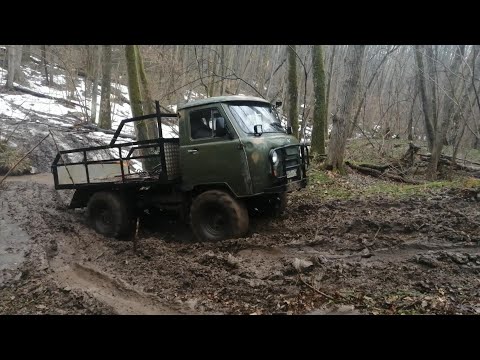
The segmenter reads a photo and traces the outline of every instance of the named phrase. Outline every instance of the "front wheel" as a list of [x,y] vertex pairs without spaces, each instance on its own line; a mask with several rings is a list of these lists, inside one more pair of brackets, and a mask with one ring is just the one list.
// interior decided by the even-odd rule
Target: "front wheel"
[[247,209],[242,201],[237,200],[227,193],[219,190],[211,190],[203,193],[196,197],[193,202],[190,210],[192,230],[197,239],[201,241],[216,241],[244,236],[248,232],[249,220]]

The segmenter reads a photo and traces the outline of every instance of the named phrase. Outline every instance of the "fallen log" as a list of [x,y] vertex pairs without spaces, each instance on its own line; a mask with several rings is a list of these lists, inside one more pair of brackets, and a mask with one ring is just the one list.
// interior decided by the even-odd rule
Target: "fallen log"
[[387,165],[382,165],[370,164],[363,163],[358,165],[358,166],[364,168],[369,168],[377,170],[383,172],[387,170],[388,169],[393,168],[393,166],[389,164]]
[[380,178],[386,178],[395,181],[410,184],[422,184],[423,182],[405,178],[399,175],[393,174],[386,172],[381,171],[374,168],[365,166],[367,164],[363,164],[364,166],[355,165],[347,161],[345,164],[351,168],[361,173]]
[[[469,172],[476,172],[480,171],[480,169],[464,165],[462,165],[455,161],[453,161],[453,157],[446,155],[441,155],[439,160],[439,164],[450,166],[457,170],[461,170]],[[432,155],[428,154],[419,154],[421,160],[426,161],[430,161]],[[464,162],[468,162],[475,165],[480,165],[480,164],[467,160],[455,159]]]

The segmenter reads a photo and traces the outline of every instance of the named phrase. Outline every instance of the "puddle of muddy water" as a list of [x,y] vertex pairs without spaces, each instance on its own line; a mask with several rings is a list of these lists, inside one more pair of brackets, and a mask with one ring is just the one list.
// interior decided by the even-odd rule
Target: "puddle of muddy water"
[[31,183],[33,182],[46,185],[53,185],[53,175],[50,173],[37,173],[39,174],[28,175],[14,176],[10,176],[6,178],[6,182],[24,182]]
[[348,305],[342,305],[342,306],[327,308],[322,309],[318,309],[306,314],[307,315],[361,315],[361,313],[356,309],[352,306]]
[[20,227],[9,220],[4,218],[5,219],[0,219],[0,284],[8,278],[12,271],[18,268],[25,258],[25,252],[27,251],[29,243],[29,236]]

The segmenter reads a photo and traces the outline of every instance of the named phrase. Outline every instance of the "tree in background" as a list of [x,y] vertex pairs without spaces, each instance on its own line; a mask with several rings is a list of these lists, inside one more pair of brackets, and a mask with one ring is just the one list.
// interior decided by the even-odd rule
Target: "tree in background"
[[328,149],[328,156],[324,167],[329,170],[335,170],[344,173],[344,157],[349,124],[353,119],[354,106],[360,83],[361,73],[365,49],[365,45],[354,45],[348,47],[346,54],[343,68],[344,78],[337,100],[335,114],[332,120],[333,126]]
[[[151,99],[142,59],[137,45],[126,45],[125,50],[125,54],[127,66],[128,82],[128,87],[132,112],[134,117],[142,116],[149,113],[153,113],[153,104]],[[138,141],[152,139],[158,136],[158,129],[154,121],[145,120],[143,121],[135,122],[135,130]],[[143,165],[146,170],[150,170],[158,164],[158,159],[154,158],[143,159]],[[141,154],[147,155],[151,152],[146,148]]]
[[91,71],[92,81],[92,89],[91,93],[92,97],[91,106],[91,115],[90,120],[92,123],[96,123],[97,111],[97,103],[98,89],[98,85],[100,74],[101,63],[102,55],[102,49],[100,45],[92,45],[92,67]]
[[99,127],[105,129],[111,129],[111,107],[110,103],[111,85],[111,74],[112,62],[111,58],[112,50],[111,45],[103,45],[103,56],[102,79],[101,97],[100,106],[99,123]]
[[327,104],[325,90],[325,81],[324,60],[322,48],[320,45],[314,45],[312,53],[313,72],[314,92],[314,99],[315,97],[314,105],[313,124],[311,145],[313,153],[321,154],[325,154],[325,125],[327,114]]
[[21,63],[22,55],[22,45],[9,45],[7,48],[7,66],[8,74],[6,84],[6,89],[13,89],[14,82],[19,83],[24,83],[24,76],[20,67]]
[[22,64],[27,64],[29,63],[31,59],[30,60],[31,50],[31,45],[23,45],[21,61]]
[[296,56],[295,45],[287,45],[288,61],[288,119],[289,123],[292,128],[293,135],[298,138],[299,127],[298,124],[298,96],[296,60]]
[[[365,49],[358,92],[355,102],[353,121],[349,120],[346,137],[366,141],[381,154],[386,155],[392,152],[395,142],[387,141],[387,135],[411,140],[420,146],[426,145],[432,154],[435,140],[439,138],[448,147],[437,150],[435,156],[442,151],[454,156],[470,156],[467,150],[473,147],[480,148],[480,60],[478,46],[465,45],[460,67],[453,66],[458,46],[449,45],[419,46],[367,45]],[[301,44],[291,48],[283,45],[272,46],[262,45],[144,45],[136,49],[142,63],[137,60],[139,89],[143,114],[152,112],[154,98],[170,105],[205,97],[209,95],[238,94],[261,96],[270,101],[283,101],[289,123],[296,132],[295,120],[302,121],[300,132],[308,141],[317,134],[314,122],[316,105],[315,78],[303,76],[316,68],[311,46]],[[94,86],[96,71],[98,85],[102,82],[102,65],[95,66],[96,46],[46,45],[24,45],[21,50],[22,58],[28,60],[29,47],[31,55],[28,66],[44,75],[45,83],[59,91],[68,92],[63,77],[70,87],[71,102],[79,103],[89,122],[98,117],[100,97],[94,96],[94,89],[101,86]],[[344,92],[345,60],[349,47],[345,45],[322,46],[324,61],[327,117],[324,122],[326,128]],[[128,85],[127,68],[123,45],[112,45],[111,92],[111,113],[115,111],[116,104],[131,103],[122,95],[122,85]],[[289,74],[295,69],[297,89],[297,104],[289,107],[291,101]],[[0,50],[4,69],[8,71],[8,45],[6,51]],[[300,64],[302,71],[290,66],[291,59]],[[79,86],[85,79],[85,95]],[[290,115],[288,110],[298,110],[297,115]],[[21,52],[12,48],[10,55]],[[97,58],[97,64],[102,64],[102,57]],[[11,86],[15,82],[11,78],[7,85]],[[4,84],[9,75],[5,71]],[[52,92],[48,96],[60,96]]]

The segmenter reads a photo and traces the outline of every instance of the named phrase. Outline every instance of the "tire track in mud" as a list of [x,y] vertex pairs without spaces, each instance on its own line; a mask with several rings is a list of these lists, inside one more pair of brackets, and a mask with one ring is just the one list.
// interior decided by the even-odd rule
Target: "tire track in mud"
[[63,286],[80,290],[89,293],[101,302],[111,307],[116,314],[125,315],[137,314],[138,315],[163,315],[186,314],[180,310],[167,307],[161,304],[152,296],[146,293],[142,294],[121,280],[111,278],[110,275],[96,269],[77,263],[61,267],[55,266],[55,273],[54,277],[57,282]]
[[[148,294],[131,286],[115,276],[102,271],[103,264],[95,261],[100,253],[110,250],[103,243],[114,240],[106,239],[87,228],[84,224],[83,213],[66,209],[65,205],[68,201],[68,196],[55,191],[51,186],[44,184],[45,176],[41,176],[38,183],[31,183],[10,181],[7,187],[0,194],[2,202],[9,205],[4,206],[0,212],[22,227],[30,237],[29,241],[31,266],[44,273],[46,279],[51,280],[61,289],[76,290],[89,294],[118,314],[180,314],[193,313],[190,309],[183,310],[178,306],[164,306],[153,294]],[[33,177],[29,176],[30,182]]]

